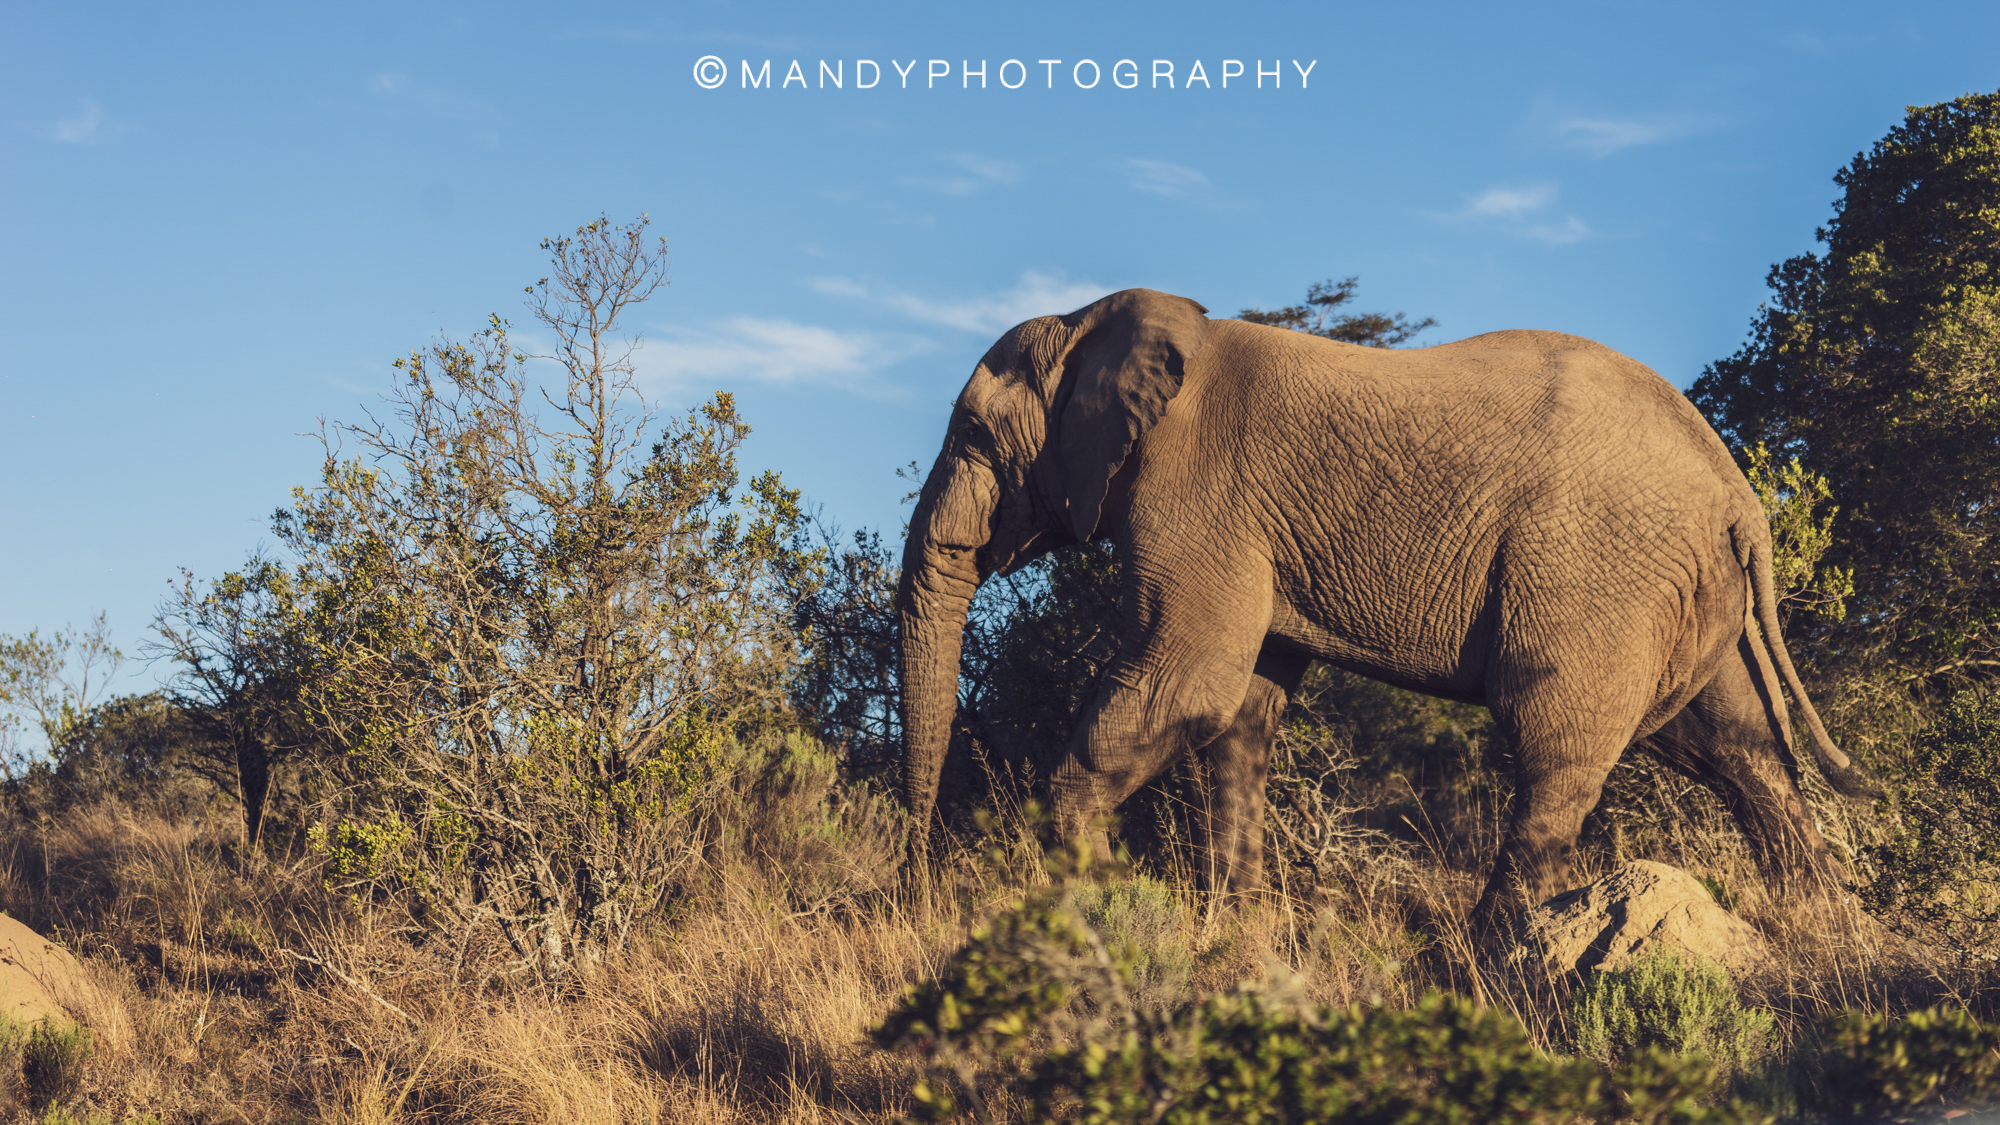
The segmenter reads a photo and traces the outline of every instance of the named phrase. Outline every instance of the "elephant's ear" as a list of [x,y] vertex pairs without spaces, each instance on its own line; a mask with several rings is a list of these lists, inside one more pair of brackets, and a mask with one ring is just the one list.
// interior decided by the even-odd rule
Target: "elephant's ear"
[[1087,540],[1096,528],[1109,483],[1139,439],[1157,423],[1181,388],[1186,366],[1200,350],[1209,324],[1203,306],[1191,300],[1144,288],[1117,292],[1063,319],[1075,323],[1077,335],[1064,364],[1065,397],[1059,399],[1058,447],[1066,483],[1067,515],[1077,541]]

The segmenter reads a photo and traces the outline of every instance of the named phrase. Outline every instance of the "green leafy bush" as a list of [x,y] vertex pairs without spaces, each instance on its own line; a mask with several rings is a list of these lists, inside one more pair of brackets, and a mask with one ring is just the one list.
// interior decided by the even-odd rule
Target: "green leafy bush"
[[992,1117],[990,1102],[1021,1081],[1031,1060],[1025,1048],[1037,1041],[1089,1039],[1132,1018],[1132,971],[1065,902],[1061,885],[1027,896],[974,932],[934,982],[912,989],[873,1035],[878,1046],[914,1048],[929,1059],[931,1073],[913,1089],[914,1117],[942,1121],[967,1106],[984,1117]]
[[1193,968],[1194,957],[1189,938],[1182,925],[1182,905],[1171,887],[1161,881],[1142,876],[1100,884],[1075,882],[1067,889],[1063,904],[1074,913],[1116,953],[1117,960],[1126,967],[1143,1001],[1162,1002],[1175,996],[1185,986]]
[[17,1099],[21,1091],[18,1089],[24,1051],[31,1034],[33,1025],[15,1020],[0,1013],[0,1115],[10,1115],[18,1109]]
[[400,901],[423,930],[456,934],[495,925],[519,961],[555,981],[626,943],[668,896],[684,852],[684,816],[732,734],[764,726],[784,686],[791,635],[778,595],[816,574],[823,560],[799,538],[806,519],[797,494],[770,472],[743,479],[737,455],[751,431],[726,392],[683,414],[661,415],[647,404],[618,348],[619,320],[665,283],[664,242],[647,239],[645,217],[627,226],[600,220],[542,244],[551,266],[526,303],[556,342],[548,374],[529,367],[498,316],[468,342],[441,341],[402,360],[387,419],[327,426],[321,479],[274,518],[273,532],[293,561],[292,594],[275,606],[275,622],[310,659],[300,672],[297,721],[331,776],[328,822],[345,825],[320,838],[333,866],[382,873],[375,889]]
[[1714,1061],[1723,1075],[1741,1073],[1755,1066],[1772,1054],[1775,1026],[1770,1014],[1744,1008],[1725,969],[1698,956],[1685,959],[1673,950],[1657,946],[1621,969],[1593,971],[1572,999],[1572,1028],[1578,1052],[1611,1066],[1650,1050],[1682,1057],[1703,1056]]
[[896,882],[900,811],[891,799],[867,786],[840,784],[840,756],[812,736],[795,731],[768,731],[757,737],[719,739],[717,782],[706,795],[703,816],[716,838],[710,859],[724,866],[724,878],[740,882],[768,879],[793,918],[857,911]]
[[940,1121],[966,1109],[989,1121],[1005,1112],[1110,1125],[1123,1122],[1207,1123],[1321,1121],[1384,1122],[1564,1122],[1587,1118],[1644,1122],[1723,1122],[1747,1119],[1739,1108],[1705,1109],[1698,1102],[1713,1086],[1714,1069],[1705,1059],[1642,1047],[1612,1070],[1592,1059],[1545,1056],[1513,1017],[1453,995],[1428,994],[1413,1009],[1338,1009],[1306,1002],[1287,988],[1248,988],[1165,1009],[1135,999],[1141,979],[1133,961],[1146,941],[1108,940],[1085,917],[1145,934],[1138,920],[1151,917],[1158,936],[1167,895],[1141,881],[1067,886],[1061,879],[981,926],[933,983],[911,989],[874,1035],[879,1046],[914,1049],[927,1059],[927,1074],[913,1089],[913,1117]]
[[2000,936],[2000,693],[1966,691],[1956,695],[1941,717],[1916,740],[1898,802],[1899,824],[1888,842],[1867,848],[1864,854],[1877,875],[1860,893],[1864,907],[1904,933],[1943,948],[1968,950],[1993,944]]
[[2000,1027],[1980,1023],[1961,1009],[1934,1008],[1910,1013],[1902,1020],[1850,1010],[1830,1017],[1822,1024],[1822,1080],[1818,1096],[1824,1111],[1852,1120],[1883,1120],[1901,1118],[1914,1108],[1948,1097],[1958,1105],[1988,1103],[2000,1094]]
[[1431,992],[1411,1009],[1337,1009],[1243,988],[1184,1008],[1166,1020],[1140,1020],[1116,1038],[1095,1040],[1046,1056],[1029,1084],[1038,1119],[1071,1118],[1093,1125],[1151,1122],[1191,1125],[1255,1122],[1566,1122],[1589,1119],[1647,1122],[1723,1122],[1747,1119],[1739,1108],[1704,1109],[1695,1100],[1710,1082],[1705,1061],[1646,1051],[1612,1073],[1590,1060],[1544,1055],[1512,1016],[1461,997]]
[[60,1025],[52,1017],[32,1029],[22,1050],[22,1075],[31,1105],[45,1107],[68,1098],[74,1094],[80,1085],[84,1066],[95,1053],[95,1040],[92,1032],[78,1024]]

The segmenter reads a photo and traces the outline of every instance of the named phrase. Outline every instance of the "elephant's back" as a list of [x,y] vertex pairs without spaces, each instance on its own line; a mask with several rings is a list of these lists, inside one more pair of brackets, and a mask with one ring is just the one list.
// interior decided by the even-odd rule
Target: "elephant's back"
[[1423,401],[1503,400],[1519,403],[1508,412],[1552,421],[1614,413],[1647,416],[1685,431],[1691,420],[1706,434],[1708,427],[1682,395],[1652,369],[1596,341],[1555,331],[1514,329],[1497,331],[1430,347],[1401,349],[1366,347],[1289,330],[1225,320],[1214,325],[1202,358],[1258,380],[1308,384],[1331,396],[1364,395],[1411,407]]
[[[1461,690],[1476,675],[1486,614],[1497,609],[1492,594],[1525,574],[1582,590],[1577,604],[1596,604],[1600,620],[1644,631],[1698,584],[1703,563],[1741,508],[1741,477],[1707,423],[1670,384],[1642,365],[1592,341],[1559,333],[1509,330],[1425,349],[1372,349],[1242,324],[1209,339],[1197,408],[1223,437],[1199,443],[1214,450],[1240,440],[1244,463],[1264,466],[1253,486],[1231,495],[1241,479],[1218,469],[1204,499],[1216,507],[1267,513],[1263,527],[1286,599],[1319,625],[1319,654],[1429,690]],[[1393,652],[1414,663],[1407,669],[1366,664],[1363,654]]]
[[1347,427],[1360,420],[1364,431],[1405,430],[1458,444],[1504,440],[1515,457],[1556,465],[1594,449],[1612,458],[1611,472],[1636,463],[1631,454],[1644,450],[1643,462],[1656,474],[1683,475],[1729,486],[1741,477],[1721,440],[1692,404],[1665,379],[1645,365],[1593,340],[1554,331],[1507,329],[1427,348],[1389,349],[1365,347],[1266,326],[1220,321],[1203,357],[1230,371],[1228,397],[1242,402],[1277,400],[1294,404],[1299,422],[1311,424],[1315,414]]

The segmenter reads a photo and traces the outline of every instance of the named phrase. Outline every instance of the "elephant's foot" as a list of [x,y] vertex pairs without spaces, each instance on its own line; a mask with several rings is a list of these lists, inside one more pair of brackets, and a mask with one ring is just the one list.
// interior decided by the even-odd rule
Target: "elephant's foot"
[[1518,817],[1506,843],[1502,847],[1484,891],[1467,921],[1474,944],[1484,949],[1512,941],[1514,926],[1521,915],[1572,886],[1572,851],[1582,813],[1565,810],[1553,817],[1529,815]]
[[1095,787],[1090,778],[1070,770],[1067,764],[1057,774],[1052,783],[1050,824],[1043,845],[1054,875],[1082,875],[1112,862],[1114,855],[1110,842],[1108,819],[1100,808]]
[[1496,949],[1512,943],[1516,923],[1532,904],[1523,899],[1518,888],[1504,886],[1497,880],[1489,884],[1466,921],[1467,936],[1473,949],[1483,951]]
[[1050,828],[1058,839],[1065,840],[1085,835],[1097,812],[1095,785],[1071,762],[1065,762],[1057,771],[1051,782],[1050,805]]

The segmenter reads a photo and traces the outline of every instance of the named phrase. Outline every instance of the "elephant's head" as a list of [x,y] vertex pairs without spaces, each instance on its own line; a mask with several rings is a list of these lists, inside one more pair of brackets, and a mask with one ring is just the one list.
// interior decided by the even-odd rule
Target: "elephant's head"
[[1206,309],[1191,300],[1141,288],[1115,293],[1069,315],[1036,318],[1011,329],[985,354],[957,400],[943,447],[924,485],[910,526],[898,595],[906,741],[905,790],[912,816],[913,847],[923,849],[956,707],[961,638],[971,597],[985,577],[1017,568],[1050,549],[1088,539],[1098,531],[1113,478],[1139,439],[1164,415],[1207,331]]

